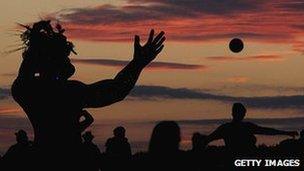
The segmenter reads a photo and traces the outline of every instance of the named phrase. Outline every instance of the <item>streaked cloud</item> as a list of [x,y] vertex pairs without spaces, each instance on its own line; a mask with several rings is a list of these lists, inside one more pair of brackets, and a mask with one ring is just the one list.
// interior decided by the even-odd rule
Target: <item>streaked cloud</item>
[[0,108],[0,116],[2,114],[17,113],[21,112],[20,108]]
[[228,56],[220,56],[206,57],[206,59],[213,61],[227,62],[234,61],[264,61],[268,62],[275,61],[281,61],[285,59],[282,56],[278,55],[257,55],[255,56],[240,57]]
[[[198,70],[207,69],[207,66],[203,65],[189,64],[178,63],[166,62],[157,62],[157,61],[152,63],[146,68],[151,69],[164,69],[183,70]],[[94,65],[98,65],[114,67],[120,67],[120,68],[125,66],[130,62],[128,61],[121,60],[105,59],[75,59],[75,58],[71,60],[73,61],[71,62],[76,63],[87,64]]]
[[238,37],[243,38],[247,41],[257,41],[267,43],[280,43],[293,45],[297,42],[304,36],[303,29],[303,2],[291,0],[282,0],[278,1],[274,0],[265,1],[261,0],[256,1],[252,0],[224,0],[220,1],[208,0],[194,0],[190,1],[180,0],[127,0],[121,5],[113,5],[109,4],[92,7],[64,9],[54,14],[50,14],[51,17],[61,20],[66,27],[70,37],[76,39],[95,41],[132,41],[132,37],[136,34],[142,35],[146,35],[149,29],[153,28],[166,31],[167,35],[168,41],[202,41],[202,42],[223,40],[225,41],[233,37]]
[[134,98],[144,99],[148,100],[163,99],[181,99],[204,100],[212,100],[232,103],[233,102],[240,102],[244,103],[249,106],[259,108],[267,108],[278,109],[289,108],[304,109],[304,95],[280,96],[273,96],[251,97],[239,97],[224,95],[214,94],[197,90],[185,88],[173,88],[162,86],[153,86],[141,85],[136,87],[132,92],[130,96]]
[[[234,102],[240,102],[244,103],[249,106],[257,108],[261,108],[280,109],[287,108],[304,109],[304,97],[301,93],[301,95],[271,96],[262,96],[254,97],[238,96],[224,95],[213,93],[208,92],[210,91],[202,91],[194,89],[184,88],[174,88],[163,86],[141,85],[137,85],[130,94],[129,97],[130,100],[134,100],[138,99],[145,100],[170,99],[195,100],[210,100],[233,103]],[[8,90],[6,90],[7,92],[3,97],[7,98],[11,96]],[[8,110],[8,112],[12,112],[12,110]]]
[[248,82],[249,78],[248,77],[240,76],[234,76],[236,77],[231,77],[226,79],[226,81],[233,83],[235,83],[239,84]]
[[10,97],[10,89],[4,88],[0,88],[0,98],[1,100],[6,98]]
[[17,75],[18,74],[12,72],[10,73],[5,73],[1,74],[1,76],[6,77],[16,77]]

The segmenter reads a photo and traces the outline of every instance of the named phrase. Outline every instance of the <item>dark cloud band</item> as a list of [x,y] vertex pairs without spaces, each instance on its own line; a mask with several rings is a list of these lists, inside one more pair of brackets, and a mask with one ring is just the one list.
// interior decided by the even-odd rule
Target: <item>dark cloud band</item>
[[[152,62],[148,67],[148,68],[161,69],[175,69],[188,70],[205,69],[208,67],[203,65],[187,64],[178,63],[164,62]],[[122,67],[126,66],[129,62],[129,61],[118,60],[106,59],[72,59],[72,62],[75,63],[89,64],[106,66],[117,67]]]

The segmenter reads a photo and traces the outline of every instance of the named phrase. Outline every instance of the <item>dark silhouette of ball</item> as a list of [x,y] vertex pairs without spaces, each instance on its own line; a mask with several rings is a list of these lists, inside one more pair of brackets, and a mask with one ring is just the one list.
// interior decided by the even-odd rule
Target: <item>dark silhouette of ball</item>
[[229,44],[229,47],[232,52],[237,53],[242,51],[244,47],[243,41],[242,40],[238,38],[235,38],[231,40]]

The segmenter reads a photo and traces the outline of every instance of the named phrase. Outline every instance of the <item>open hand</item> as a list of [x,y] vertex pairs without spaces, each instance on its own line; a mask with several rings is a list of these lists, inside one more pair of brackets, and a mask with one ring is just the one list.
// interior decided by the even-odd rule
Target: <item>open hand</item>
[[164,46],[163,44],[165,40],[166,39],[164,35],[165,34],[162,30],[154,39],[154,32],[153,28],[150,32],[150,34],[147,43],[143,46],[140,45],[140,38],[137,34],[135,37],[134,44],[134,60],[144,66],[148,65],[151,61],[155,59],[157,55],[161,52]]

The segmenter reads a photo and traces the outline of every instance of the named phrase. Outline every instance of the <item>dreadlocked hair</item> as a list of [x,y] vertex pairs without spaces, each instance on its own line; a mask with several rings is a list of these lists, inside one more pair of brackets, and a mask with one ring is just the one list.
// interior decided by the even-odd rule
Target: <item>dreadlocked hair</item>
[[67,40],[67,37],[63,34],[65,31],[60,24],[55,24],[57,25],[53,28],[50,20],[42,20],[35,23],[31,26],[19,24],[26,29],[20,36],[24,47],[24,51],[22,55],[23,59],[23,65],[26,65],[21,69],[19,73],[21,74],[23,68],[26,72],[32,74],[38,72],[42,72],[46,71],[51,72],[55,70],[56,68],[60,69],[64,69],[64,64],[71,52],[75,54],[74,47],[73,43]]

